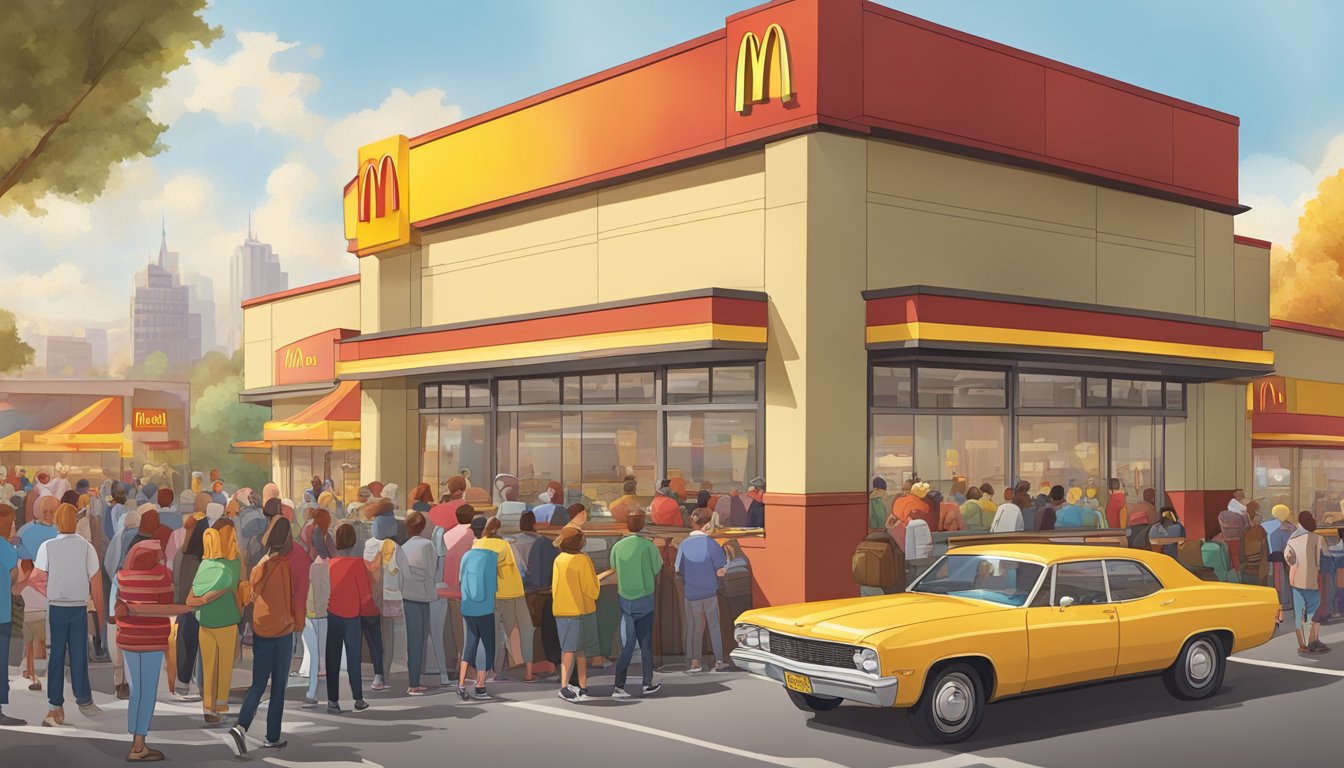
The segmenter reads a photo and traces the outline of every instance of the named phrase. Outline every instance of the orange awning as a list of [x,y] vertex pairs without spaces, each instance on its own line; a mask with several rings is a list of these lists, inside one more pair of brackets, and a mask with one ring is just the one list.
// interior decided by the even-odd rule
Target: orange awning
[[123,402],[121,397],[105,397],[98,400],[71,418],[36,436],[36,441],[40,443],[82,446],[89,450],[121,450],[128,454],[130,443],[124,432]]
[[337,450],[357,450],[360,443],[360,386],[358,381],[342,381],[336,389],[314,404],[288,420],[269,421],[264,424],[263,437],[266,442],[283,445],[330,445]]
[[269,453],[273,447],[271,442],[264,440],[258,440],[256,441],[240,441],[232,443],[232,447],[231,452],[241,454],[264,453]]

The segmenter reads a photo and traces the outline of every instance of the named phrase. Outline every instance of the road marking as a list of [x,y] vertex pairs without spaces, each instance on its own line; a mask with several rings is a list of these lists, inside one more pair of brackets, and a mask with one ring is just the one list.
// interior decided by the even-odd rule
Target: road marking
[[1289,663],[1259,660],[1236,657],[1229,657],[1229,661],[1258,666],[1304,672],[1337,677],[1344,677],[1344,671],[1321,668],[1306,667]]
[[555,716],[587,721],[692,745],[706,749],[788,768],[849,768],[844,765],[820,758],[803,757],[797,758],[774,756],[719,744],[680,734],[640,725],[613,720],[590,713],[566,710],[533,702],[508,702],[504,706],[532,711]]
[[904,764],[892,768],[969,768],[973,766],[989,766],[993,768],[1040,768],[1039,766],[1005,757],[989,757],[968,753],[960,753],[929,762]]
[[324,768],[384,768],[379,764],[363,759],[359,762],[347,761],[343,762],[331,761],[323,761],[319,763],[284,760],[279,758],[267,757],[262,761],[285,768],[303,768],[314,765],[320,765]]
[[[123,733],[110,733],[81,729],[72,723],[54,728],[30,725],[5,728],[6,732],[24,732],[44,736],[50,736],[96,740],[103,740],[130,743],[130,735]],[[156,744],[179,746],[206,746],[212,744],[221,744],[221,739],[217,737],[204,740],[192,740],[169,737],[161,737],[158,732],[153,732],[152,741]]]

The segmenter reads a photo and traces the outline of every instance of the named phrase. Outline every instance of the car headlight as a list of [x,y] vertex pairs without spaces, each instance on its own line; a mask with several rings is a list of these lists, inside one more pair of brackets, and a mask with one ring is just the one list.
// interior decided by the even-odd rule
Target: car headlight
[[861,671],[870,674],[877,675],[880,668],[879,657],[875,650],[868,648],[863,648],[853,653],[853,662],[856,668]]
[[769,634],[767,630],[752,625],[740,624],[735,626],[734,635],[737,644],[750,648],[757,648],[769,652]]

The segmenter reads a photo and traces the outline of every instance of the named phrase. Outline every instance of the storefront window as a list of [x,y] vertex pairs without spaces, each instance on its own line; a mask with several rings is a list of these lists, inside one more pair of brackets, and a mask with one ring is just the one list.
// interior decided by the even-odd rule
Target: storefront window
[[467,413],[463,414],[421,414],[421,480],[430,485],[436,499],[444,492],[443,485],[451,476],[459,474],[464,468],[472,471],[475,482],[480,483],[480,478],[488,474],[490,469],[488,418],[486,413]]
[[1263,447],[1253,449],[1253,497],[1261,502],[1261,515],[1267,518],[1274,505],[1281,504],[1288,505],[1291,509],[1297,506],[1293,497],[1294,474],[1294,449],[1287,447]]
[[[1142,493],[1146,489],[1158,486],[1157,470],[1162,453],[1162,419],[1149,417],[1115,417],[1111,432],[1111,462],[1113,476],[1119,479],[1128,503],[1134,504],[1142,500]],[[1159,383],[1156,391],[1160,394],[1161,388]]]
[[1164,407],[1162,383],[1157,381],[1147,381],[1120,379],[1113,379],[1111,383],[1111,407],[1120,408],[1160,408]]
[[667,403],[672,404],[699,404],[708,403],[710,395],[709,368],[691,368],[689,369],[670,369],[667,373]]
[[1001,371],[984,371],[945,369],[920,367],[916,371],[918,394],[917,406],[922,409],[931,408],[991,408],[998,409],[1006,407],[1006,373]]
[[499,471],[516,475],[520,482],[520,499],[532,502],[551,480],[563,482],[561,456],[562,447],[560,413],[555,411],[538,412],[515,412],[499,415],[498,422]]
[[895,492],[904,482],[912,479],[916,474],[914,436],[915,432],[914,416],[907,414],[876,414],[872,417],[871,436],[871,459],[872,475],[883,478],[890,492]]
[[582,496],[607,503],[622,496],[622,485],[626,476],[635,476],[638,486],[651,496],[656,486],[657,434],[656,411],[587,411],[581,414],[582,453],[581,458]]
[[1081,377],[1075,376],[1032,374],[1021,374],[1018,378],[1019,406],[1026,408],[1078,408],[1082,406],[1083,381]]
[[908,408],[912,406],[911,368],[902,367],[873,366],[872,377],[873,407]]
[[1298,505],[1294,511],[1308,510],[1320,521],[1327,512],[1337,512],[1341,510],[1340,501],[1344,496],[1344,450],[1325,448],[1298,448],[1300,469],[1296,481]]
[[760,470],[757,435],[757,415],[755,411],[714,411],[710,412],[672,412],[667,415],[667,475],[685,479],[688,488],[697,490],[707,483],[716,492],[745,489],[746,485]]
[[1084,488],[1093,483],[1101,490],[1100,478],[1106,465],[1102,453],[1105,444],[1104,431],[1105,418],[1093,416],[1055,417],[1024,416],[1017,419],[1018,477],[1030,481],[1035,488],[1038,483]]

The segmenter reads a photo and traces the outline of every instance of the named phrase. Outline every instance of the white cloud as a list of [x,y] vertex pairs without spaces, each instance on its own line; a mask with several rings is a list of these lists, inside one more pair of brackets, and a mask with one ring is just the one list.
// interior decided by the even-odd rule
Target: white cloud
[[280,41],[277,34],[270,32],[238,31],[235,36],[242,47],[219,63],[201,54],[193,56],[189,64],[171,76],[168,85],[156,91],[151,102],[151,114],[156,120],[170,124],[186,113],[209,112],[225,124],[249,124],[256,128],[310,138],[320,131],[322,119],[308,110],[306,99],[320,88],[320,80],[311,73],[278,69],[275,56],[300,45],[296,42]]
[[91,216],[87,205],[49,195],[37,201],[38,207],[47,213],[33,216],[23,209],[17,209],[9,219],[16,229],[25,233],[38,236],[47,247],[57,248],[89,232],[91,228]]
[[327,130],[323,141],[328,150],[341,164],[346,176],[354,176],[357,148],[395,134],[413,136],[448,125],[463,118],[460,106],[446,102],[447,95],[442,89],[428,88],[412,94],[395,87],[378,107],[355,112],[337,121]]
[[1239,168],[1241,202],[1252,209],[1236,217],[1235,228],[1239,234],[1269,240],[1290,249],[1306,204],[1315,197],[1319,183],[1344,167],[1344,132],[1330,139],[1320,161],[1313,169],[1286,158],[1263,154],[1249,155],[1241,161]]
[[212,193],[211,182],[207,177],[193,173],[183,173],[168,179],[162,186],[161,193],[152,197],[144,199],[139,206],[142,213],[149,215],[163,215],[176,221],[180,221],[197,215],[204,211],[211,199]]

